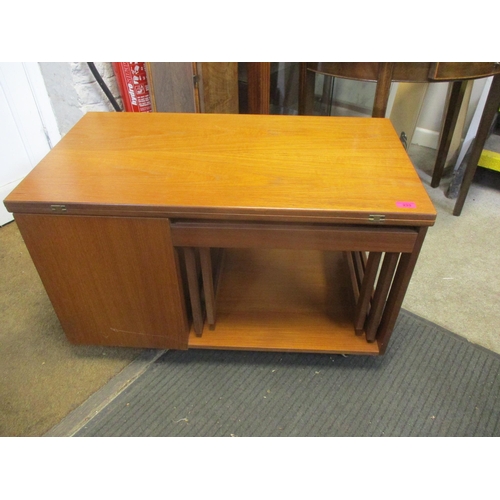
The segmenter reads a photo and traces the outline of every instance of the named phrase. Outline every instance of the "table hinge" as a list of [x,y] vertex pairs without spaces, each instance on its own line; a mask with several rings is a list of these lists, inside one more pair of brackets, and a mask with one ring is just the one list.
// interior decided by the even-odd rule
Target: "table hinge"
[[67,209],[65,205],[51,205],[50,207],[52,212],[62,213],[63,212],[67,212]]
[[369,215],[369,221],[377,222],[381,222],[385,221],[385,215],[377,214],[372,214],[374,215]]

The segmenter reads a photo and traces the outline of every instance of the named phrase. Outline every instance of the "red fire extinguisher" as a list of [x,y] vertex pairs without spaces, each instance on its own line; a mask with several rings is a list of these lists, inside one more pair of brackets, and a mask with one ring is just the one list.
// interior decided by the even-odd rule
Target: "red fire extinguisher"
[[120,89],[125,111],[130,112],[152,112],[152,107],[151,100],[144,62],[113,62],[112,65]]

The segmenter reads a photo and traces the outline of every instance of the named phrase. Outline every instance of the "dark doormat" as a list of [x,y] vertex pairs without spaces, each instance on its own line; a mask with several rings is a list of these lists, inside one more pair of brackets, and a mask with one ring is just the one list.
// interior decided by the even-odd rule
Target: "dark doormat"
[[113,401],[77,432],[75,436],[454,436],[500,436],[500,356],[466,341],[442,328],[408,312],[402,310],[385,357],[372,357],[313,354],[195,350],[166,352]]

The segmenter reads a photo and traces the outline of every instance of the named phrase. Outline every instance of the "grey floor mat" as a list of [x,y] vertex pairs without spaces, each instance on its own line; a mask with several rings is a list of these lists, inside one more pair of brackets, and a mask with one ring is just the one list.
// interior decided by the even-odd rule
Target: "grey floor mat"
[[402,310],[385,357],[372,357],[313,354],[196,350],[167,352],[154,363],[131,385],[74,435],[79,436],[500,436],[500,356],[473,344],[413,314]]

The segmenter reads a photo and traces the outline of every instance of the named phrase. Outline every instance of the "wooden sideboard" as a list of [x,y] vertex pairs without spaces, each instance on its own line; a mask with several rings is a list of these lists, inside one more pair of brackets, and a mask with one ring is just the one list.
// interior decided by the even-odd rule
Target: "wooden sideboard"
[[389,119],[292,116],[176,113],[87,113],[4,201],[14,217],[68,339],[74,343],[176,349],[197,348],[276,350],[378,355],[385,352],[428,227],[433,225],[437,214]]

